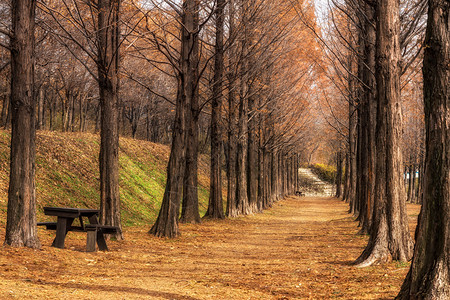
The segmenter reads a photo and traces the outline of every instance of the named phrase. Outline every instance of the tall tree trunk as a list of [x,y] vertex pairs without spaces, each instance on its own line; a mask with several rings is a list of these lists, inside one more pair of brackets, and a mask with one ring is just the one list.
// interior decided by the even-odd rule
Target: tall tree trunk
[[263,169],[261,173],[263,184],[262,182],[263,201],[263,205],[262,209],[267,209],[272,206],[271,205],[271,200],[270,202],[271,194],[271,173],[271,155],[265,146],[262,148],[263,164]]
[[287,194],[287,155],[285,151],[286,150],[282,150],[280,156],[280,176],[282,181],[281,184],[281,198],[284,198]]
[[257,203],[258,195],[258,141],[256,133],[257,127],[257,107],[256,100],[254,96],[250,96],[248,100],[248,139],[248,165],[247,169],[248,173],[247,180],[248,188],[248,194],[249,208],[251,213],[254,213],[258,211]]
[[418,193],[420,185],[420,181],[419,176],[420,165],[418,164],[414,164],[414,172],[413,191],[413,203],[417,204],[419,203],[418,196],[419,193]]
[[[356,96],[357,88],[356,81],[353,74],[355,74],[357,70],[357,65],[355,59],[355,54],[349,50],[347,61],[348,68],[352,74],[348,74],[347,82],[348,88],[348,123],[349,121],[348,135],[348,186],[346,199],[349,203],[349,213],[355,213],[356,196],[357,170],[356,158],[357,144],[357,95]],[[351,46],[356,50],[356,44]],[[351,44],[354,44],[353,39]]]
[[101,224],[116,226],[121,229],[114,236],[119,240],[123,239],[120,211],[119,182],[119,121],[118,116],[119,102],[119,20],[120,0],[100,0],[98,4],[98,41],[99,45],[98,60],[98,69],[101,115],[101,136],[99,160],[100,164],[100,220]]
[[376,86],[374,74],[375,72],[375,45],[376,41],[375,22],[375,9],[370,5],[364,2],[363,6],[364,16],[362,18],[364,21],[362,26],[364,43],[362,51],[363,55],[363,60],[361,74],[363,85],[361,89],[362,93],[361,113],[362,111],[361,124],[362,141],[361,144],[361,164],[363,164],[362,170],[361,191],[360,198],[361,208],[360,215],[361,233],[368,233],[371,225],[373,202],[373,198],[375,183],[374,169],[375,165],[375,153],[374,149],[375,145],[375,131],[376,103],[375,94]]
[[4,128],[5,130],[10,128],[12,115],[11,107],[10,102],[7,96],[5,99],[5,101],[9,102],[7,106],[6,113],[6,119],[4,124]]
[[280,149],[277,154],[278,166],[277,170],[278,182],[278,195],[277,193],[278,199],[283,199],[284,197],[284,180],[283,161],[283,151],[284,150]]
[[37,122],[37,128],[35,129],[39,130],[44,129],[44,89],[42,85],[39,89],[38,95],[38,103]]
[[75,118],[76,112],[76,99],[81,96],[77,92],[72,98],[71,108],[70,123],[69,127],[71,132],[74,132],[75,130],[75,122],[76,116]]
[[55,98],[53,93],[51,93],[50,101],[49,106],[49,130],[54,130],[54,115],[56,114],[55,111]]
[[[243,214],[245,215],[250,213],[248,200],[247,185],[247,154],[248,148],[247,143],[248,133],[247,135],[248,128],[248,124],[247,113],[248,109],[247,102],[246,91],[241,91],[240,102],[239,106],[238,135],[237,152],[236,163],[236,197],[238,214]],[[245,83],[241,83],[241,86],[246,85]]]
[[348,201],[349,187],[350,183],[349,168],[349,154],[347,150],[345,161],[345,162],[344,182],[343,199],[343,200],[347,202]]
[[[236,137],[237,130],[236,121],[236,94],[234,90],[235,86],[235,79],[231,77],[234,75],[230,69],[229,81],[228,96],[228,141],[227,148],[228,146],[227,169],[227,177],[228,181],[227,190],[227,204],[226,215],[230,217],[234,217],[238,215],[237,207],[236,192],[236,188],[237,180],[236,176],[237,158],[237,144],[238,140]],[[231,68],[234,67],[232,63]],[[230,6],[233,5],[230,2]],[[230,7],[230,11],[232,8]]]
[[[413,191],[413,183],[414,179],[413,172],[413,167],[412,163],[410,163],[407,169],[407,173],[409,174],[408,179],[407,198],[407,202],[412,203]],[[406,176],[406,173],[405,174]]]
[[5,92],[5,93],[2,97],[2,108],[0,118],[0,126],[6,128],[6,120],[9,108],[10,104],[9,106],[10,98],[6,95],[10,94],[9,92]]
[[281,149],[280,150],[278,153],[278,169],[279,187],[279,191],[278,195],[279,199],[283,199],[285,196],[285,164],[284,151],[285,150]]
[[[183,178],[185,163],[185,121],[186,101],[184,93],[184,81],[183,76],[179,76],[178,81],[178,87],[175,118],[172,133],[172,141],[170,155],[167,170],[167,176],[165,190],[158,217],[156,221],[150,230],[149,233],[159,237],[164,237],[173,238],[180,235],[178,225],[180,201],[181,199]],[[182,64],[184,72],[186,70],[186,62],[184,59]]]
[[96,108],[95,115],[95,122],[94,133],[98,133],[100,129],[100,120],[101,108],[100,101]]
[[36,0],[14,0],[12,4],[12,36],[10,40],[11,54],[11,93],[12,121],[10,167],[10,178],[8,194],[7,219],[5,238],[5,244],[16,247],[23,247],[40,248],[40,243],[37,235],[36,220],[35,164],[35,95],[33,91],[34,85],[34,44],[35,14]]
[[[263,150],[261,146],[261,133],[260,136],[258,140],[258,159],[259,165],[257,177],[257,210],[258,212],[262,212],[264,208],[264,174],[265,162],[263,152]],[[259,124],[258,127],[260,126]]]
[[416,203],[416,170],[416,164],[412,164],[412,178],[411,195],[411,203]]
[[[86,132],[87,123],[87,119],[89,107],[90,100],[85,99],[86,101],[84,105],[83,113],[82,126],[81,128],[82,132]],[[86,96],[87,98],[87,95]]]
[[68,100],[70,95],[67,91],[66,94],[66,99],[63,99],[63,97],[60,97],[61,101],[61,130],[62,132],[66,132],[67,123],[68,115],[68,110],[67,105],[68,107]]
[[85,94],[81,94],[79,98],[78,104],[79,116],[79,123],[78,130],[79,132],[83,132],[83,127],[85,115],[84,117],[84,103],[87,96]]
[[247,25],[248,2],[244,0],[240,0],[239,4],[241,19],[241,23],[243,27],[241,34],[242,36],[240,44],[241,49],[240,62],[238,73],[240,82],[239,92],[238,132],[237,153],[236,162],[236,197],[238,214],[242,214],[246,215],[250,213],[248,194],[248,158],[248,93],[248,70],[248,47],[247,43],[248,31]]
[[424,178],[424,169],[425,159],[422,157],[420,160],[419,170],[418,177],[418,184],[417,199],[417,203],[419,204],[423,204],[423,196]]
[[150,141],[151,133],[151,123],[150,110],[150,106],[148,103],[145,108],[146,112],[146,141]]
[[198,166],[199,132],[199,125],[198,123],[200,111],[198,101],[198,77],[199,49],[198,29],[199,23],[199,9],[197,0],[187,0],[183,3],[184,17],[184,27],[183,31],[188,40],[186,52],[187,57],[188,71],[185,75],[186,81],[185,92],[188,109],[186,112],[186,126],[187,132],[186,141],[186,164],[183,185],[183,194],[181,218],[181,223],[201,223],[198,204]]
[[412,258],[413,243],[409,232],[405,201],[404,187],[402,175],[402,155],[400,147],[402,122],[401,118],[400,95],[400,56],[399,33],[400,29],[399,14],[399,0],[379,0],[377,4],[377,19],[376,70],[378,110],[377,115],[376,140],[376,177],[373,221],[370,238],[364,251],[356,261],[357,265],[362,267],[394,260],[406,261]]
[[224,218],[222,194],[221,158],[222,142],[221,117],[223,80],[224,48],[223,42],[224,26],[224,16],[225,0],[218,0],[215,13],[216,21],[216,36],[215,55],[214,76],[213,93],[211,107],[212,105],[211,126],[211,163],[210,186],[210,190],[209,203],[206,216],[213,218]]
[[236,192],[236,183],[237,185],[236,170],[237,163],[236,156],[236,152],[237,140],[236,135],[237,131],[236,124],[236,101],[234,89],[234,78],[230,80],[228,95],[228,141],[227,148],[228,146],[227,169],[228,184],[227,187],[227,204],[226,215],[230,217],[234,217],[238,215],[237,209]]
[[176,109],[176,113],[172,133],[172,143],[167,172],[167,177],[165,191],[158,217],[155,223],[151,228],[150,233],[159,237],[167,237],[171,238],[179,236],[179,228],[178,228],[180,201],[182,193],[186,163],[186,135],[187,129],[186,112],[191,109],[191,100],[189,98],[193,96],[195,81],[194,69],[198,66],[193,61],[192,53],[196,32],[193,31],[194,19],[194,11],[193,7],[196,7],[195,0],[186,0],[183,4],[181,35],[180,75],[178,77],[178,87]]
[[340,198],[342,195],[342,184],[343,162],[342,151],[338,151],[337,154],[336,161],[337,165],[336,170],[337,170],[336,175],[336,191],[335,196],[336,198]]
[[450,80],[450,18],[450,2],[445,0],[429,0],[428,16],[423,67],[426,138],[426,150],[423,197],[423,203],[416,232],[416,243],[411,267],[397,299],[450,299],[450,194],[449,190],[450,184]]
[[[350,203],[350,213],[356,213],[355,207],[356,203],[356,193],[357,171],[356,159],[357,141],[357,110],[354,102],[349,103],[349,182],[348,199]],[[351,79],[352,82],[355,79]]]
[[271,169],[271,189],[270,202],[273,203],[277,201],[278,199],[279,192],[278,185],[278,153],[276,149],[273,149],[271,155],[272,166]]
[[[365,189],[364,191],[366,180],[366,164],[367,160],[366,153],[366,139],[367,135],[363,134],[365,128],[362,120],[366,118],[365,113],[365,106],[362,98],[361,87],[358,87],[358,97],[359,101],[357,109],[358,113],[357,122],[357,133],[356,160],[356,201],[354,201],[354,209],[353,211],[360,226],[361,226],[361,218],[364,214],[365,206],[363,199],[365,199],[364,195]],[[361,68],[362,62],[359,63],[358,77],[361,77]]]
[[294,157],[291,153],[290,155],[289,153],[290,157],[288,160],[288,184],[288,195],[290,195],[294,194],[295,190],[294,192]]
[[152,127],[151,141],[155,143],[159,143],[160,141],[160,122],[157,116],[153,116],[151,121]]
[[376,137],[375,132],[376,128],[377,106],[376,92],[375,65],[376,26],[375,21],[375,8],[366,3],[365,5],[367,20],[365,24],[366,30],[366,37],[367,41],[365,47],[365,62],[366,66],[364,73],[364,81],[366,86],[365,97],[367,97],[368,107],[368,116],[369,120],[368,131],[368,170],[367,205],[367,217],[369,231],[372,224],[372,219],[374,202],[375,184],[376,152],[375,148],[376,144]]

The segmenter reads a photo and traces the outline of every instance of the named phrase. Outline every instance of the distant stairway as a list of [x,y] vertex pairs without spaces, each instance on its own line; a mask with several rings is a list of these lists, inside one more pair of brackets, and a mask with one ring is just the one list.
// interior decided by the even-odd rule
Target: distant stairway
[[303,192],[305,196],[324,197],[331,197],[335,195],[335,190],[334,185],[332,185],[323,181],[315,174],[308,168],[299,168],[298,173],[299,171],[299,182],[301,191]]

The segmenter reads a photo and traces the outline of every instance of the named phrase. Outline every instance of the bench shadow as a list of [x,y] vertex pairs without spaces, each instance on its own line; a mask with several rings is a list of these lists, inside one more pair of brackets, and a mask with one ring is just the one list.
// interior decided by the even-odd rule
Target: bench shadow
[[35,282],[35,284],[44,285],[50,285],[80,290],[92,290],[104,292],[112,292],[116,293],[120,292],[131,293],[139,295],[157,297],[168,299],[198,300],[200,299],[194,297],[165,292],[158,291],[154,291],[146,289],[133,287],[113,286],[90,284],[66,283],[62,283],[47,281],[43,281],[39,282]]

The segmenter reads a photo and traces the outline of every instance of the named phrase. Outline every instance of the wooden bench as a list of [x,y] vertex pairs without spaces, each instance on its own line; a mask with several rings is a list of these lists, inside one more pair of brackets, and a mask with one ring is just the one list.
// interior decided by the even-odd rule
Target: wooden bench
[[[110,234],[114,234],[118,232],[119,228],[115,226],[95,224],[86,224],[83,226],[71,226],[66,230],[68,231],[83,232],[87,232],[87,237],[86,252],[95,252],[97,242],[100,250],[104,251],[108,251],[108,248],[105,242],[101,241],[105,239],[98,239],[99,235]],[[36,226],[45,226],[47,230],[57,230],[57,222],[39,222]]]
[[[56,207],[44,207],[44,211],[45,215],[53,216],[57,216],[57,222],[40,222],[36,224],[39,226],[45,226],[47,230],[56,230],[56,236],[52,244],[52,246],[59,248],[64,248],[65,238],[69,231],[82,232],[86,232],[87,236],[86,251],[91,252],[96,251],[96,245],[98,245],[99,250],[106,251],[108,250],[104,234],[113,234],[119,232],[119,227],[99,224],[98,218],[99,210],[79,208]],[[74,219],[79,219],[79,226],[72,226]],[[89,219],[89,224],[85,224],[83,221],[83,217]]]

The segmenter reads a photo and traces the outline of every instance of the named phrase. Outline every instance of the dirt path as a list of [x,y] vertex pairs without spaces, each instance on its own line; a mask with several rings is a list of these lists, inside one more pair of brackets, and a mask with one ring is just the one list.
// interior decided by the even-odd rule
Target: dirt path
[[[84,299],[331,299],[370,299],[391,298],[395,296],[408,269],[408,265],[395,263],[358,270],[348,264],[360,254],[366,242],[366,237],[356,236],[356,225],[346,212],[347,205],[334,199],[294,197],[280,202],[262,214],[230,220],[205,222],[200,225],[182,225],[183,236],[175,240],[158,239],[146,234],[147,228],[135,228],[126,232],[126,242],[109,242],[112,252],[84,253],[85,235],[73,233],[67,239],[67,249],[61,250],[46,246],[40,251],[3,247],[0,251],[0,299],[67,299],[71,298]],[[43,229],[40,234],[43,245],[49,245],[52,237]],[[410,215],[417,216],[419,206],[410,206]],[[4,237],[4,228],[0,228],[0,234]]]

